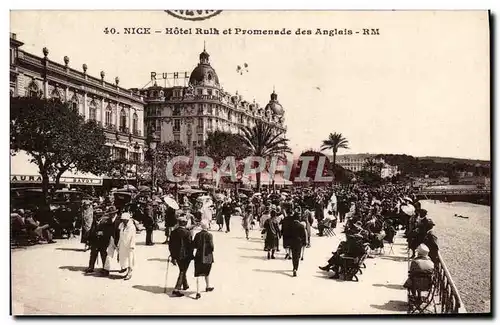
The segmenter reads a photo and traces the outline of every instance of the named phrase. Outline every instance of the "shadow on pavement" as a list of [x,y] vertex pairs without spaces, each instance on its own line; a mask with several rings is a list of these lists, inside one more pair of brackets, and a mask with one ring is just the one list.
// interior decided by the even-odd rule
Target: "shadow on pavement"
[[290,270],[274,270],[258,269],[254,269],[252,270],[256,272],[271,273],[280,274],[285,275],[291,277],[292,277],[292,271]]
[[386,303],[382,305],[378,305],[372,304],[370,306],[377,309],[387,311],[406,311],[408,307],[407,308],[408,305],[406,301],[392,300],[391,300]]
[[[150,286],[144,285],[134,285],[133,288],[148,292],[155,294],[163,294],[168,296],[172,298],[179,298],[171,293],[175,289],[171,287],[169,289],[168,287],[165,293],[165,287],[162,287],[154,285],[148,285]],[[189,297],[189,295],[196,293],[193,291],[182,291],[180,292],[184,293],[184,297]],[[181,298],[183,297],[178,297]]]
[[397,262],[407,262],[408,260],[409,259],[405,256],[379,256],[380,259],[391,260]]
[[253,259],[268,260],[267,257],[268,256],[263,254],[265,254],[264,251],[262,256],[239,256],[242,258]]
[[150,258],[146,260],[151,261],[156,261],[161,262],[165,262],[168,260],[165,258]]
[[256,251],[260,251],[264,252],[263,248],[253,248],[241,247],[236,248],[241,250]]
[[402,290],[407,290],[402,286],[404,285],[398,284],[373,284],[374,287],[383,287],[391,289]]
[[77,272],[83,272],[89,267],[85,266],[60,266],[59,269],[72,271]]
[[59,248],[55,248],[56,250],[67,251],[84,252],[88,251],[83,248],[67,248],[61,247]]

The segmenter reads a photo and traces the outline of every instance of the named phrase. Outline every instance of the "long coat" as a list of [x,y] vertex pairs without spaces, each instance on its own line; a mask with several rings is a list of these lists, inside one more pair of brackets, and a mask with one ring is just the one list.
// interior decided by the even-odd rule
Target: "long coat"
[[307,233],[305,228],[303,224],[302,224],[297,220],[293,220],[295,221],[292,221],[289,227],[288,232],[289,242],[290,248],[300,248],[306,245],[307,243]]
[[280,235],[279,222],[276,216],[273,218],[267,219],[264,224],[265,239],[265,246],[264,248],[266,251],[275,250],[279,248],[279,241]]
[[171,236],[169,242],[169,248],[170,254],[172,259],[177,260],[189,260],[193,258],[193,243],[190,231],[183,227],[178,227],[172,231]]
[[89,204],[82,208],[82,228],[81,239],[81,243],[87,243],[88,241],[89,232],[91,228],[93,221],[93,208],[91,204]]
[[285,249],[291,247],[292,233],[292,227],[294,223],[294,221],[291,216],[286,216],[281,222],[282,228],[283,242],[283,246]]
[[119,227],[120,235],[118,245],[118,251],[119,261],[121,269],[124,269],[130,267],[131,269],[134,265],[135,259],[135,255],[134,250],[136,242],[135,241],[136,229],[134,224],[132,220],[128,220],[127,224],[121,223]]
[[212,234],[204,230],[202,230],[196,234],[193,241],[193,248],[197,250],[194,258],[195,263],[210,264],[214,262],[213,254],[214,250],[213,238]]

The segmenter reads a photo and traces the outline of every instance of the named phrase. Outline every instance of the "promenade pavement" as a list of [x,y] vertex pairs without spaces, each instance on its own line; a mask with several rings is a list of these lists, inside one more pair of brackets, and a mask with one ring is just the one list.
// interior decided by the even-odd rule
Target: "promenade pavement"
[[[367,267],[357,282],[328,279],[328,275],[317,268],[324,265],[344,235],[340,233],[342,224],[335,230],[337,235],[332,237],[312,237],[312,248],[305,249],[305,258],[300,265],[297,277],[292,277],[292,261],[284,259],[284,250],[278,253],[276,260],[267,260],[259,230],[252,230],[250,239],[246,241],[241,224],[241,218],[232,217],[230,233],[211,231],[214,237],[215,257],[211,277],[211,286],[215,287],[214,292],[205,292],[204,279],[200,278],[201,299],[194,300],[196,285],[193,263],[188,271],[189,289],[184,297],[172,297],[171,292],[178,274],[177,266],[169,265],[166,295],[164,289],[168,247],[160,243],[165,239],[162,231],[154,231],[155,246],[144,246],[145,232],[140,233],[137,239],[135,271],[131,280],[123,281],[119,273],[112,273],[111,278],[82,274],[88,264],[89,252],[83,252],[79,239],[61,240],[54,244],[12,250],[12,314],[17,315],[116,315],[121,314],[144,315],[265,315],[330,314],[394,314],[406,312],[406,292],[402,286],[406,278],[408,269],[405,240],[398,234],[391,254],[387,244],[385,254],[365,261]],[[118,270],[120,266],[115,262],[112,269]]]

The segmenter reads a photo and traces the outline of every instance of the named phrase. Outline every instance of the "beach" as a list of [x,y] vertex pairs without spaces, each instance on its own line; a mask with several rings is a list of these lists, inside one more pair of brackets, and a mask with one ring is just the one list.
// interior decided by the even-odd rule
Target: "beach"
[[[434,229],[438,239],[438,243],[441,254],[450,272],[468,312],[490,312],[491,286],[491,256],[490,243],[491,239],[490,218],[491,207],[469,203],[461,202],[446,203],[432,200],[422,200],[422,208],[428,210],[428,215],[436,224]],[[469,218],[454,217],[455,214]]]

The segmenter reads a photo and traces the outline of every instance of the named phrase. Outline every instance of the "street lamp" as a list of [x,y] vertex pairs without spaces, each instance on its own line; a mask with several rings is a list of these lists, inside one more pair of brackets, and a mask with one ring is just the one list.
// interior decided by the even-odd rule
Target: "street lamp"
[[155,151],[159,140],[154,129],[152,131],[149,136],[149,145],[151,158],[152,166],[151,176],[152,180],[152,191],[155,187],[155,182],[156,184],[155,176],[154,171],[155,173]]

